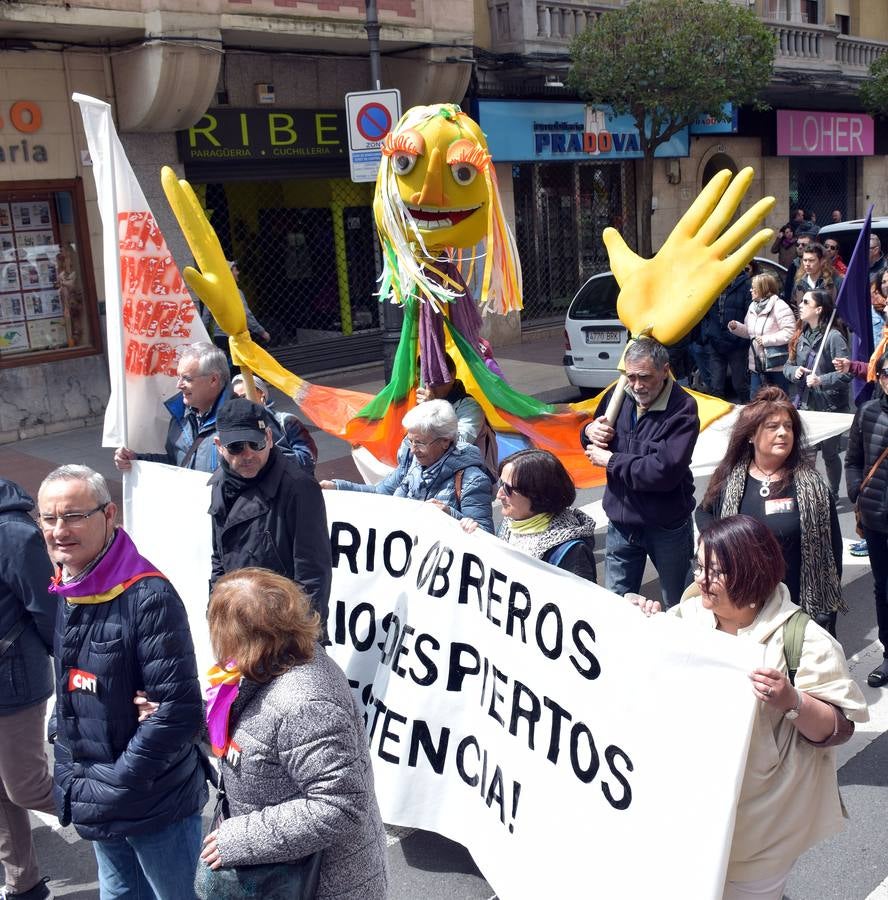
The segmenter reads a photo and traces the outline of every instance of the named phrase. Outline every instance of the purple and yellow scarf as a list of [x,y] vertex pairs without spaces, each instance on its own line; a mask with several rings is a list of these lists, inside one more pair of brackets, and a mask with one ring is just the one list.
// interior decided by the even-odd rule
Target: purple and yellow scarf
[[235,662],[231,659],[224,668],[215,664],[208,672],[209,686],[206,691],[206,717],[210,741],[214,755],[221,758],[227,754],[230,743],[229,732],[229,719],[231,708],[238,694],[242,676]]
[[68,602],[74,604],[97,604],[112,601],[135,582],[145,577],[154,576],[165,578],[150,562],[140,555],[132,540],[122,528],[117,528],[110,545],[95,567],[82,578],[63,584],[61,566],[48,587],[49,592],[64,598]]

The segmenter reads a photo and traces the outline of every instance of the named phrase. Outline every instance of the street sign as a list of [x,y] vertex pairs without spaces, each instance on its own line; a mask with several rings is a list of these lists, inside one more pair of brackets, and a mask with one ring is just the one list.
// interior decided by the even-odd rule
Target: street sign
[[372,182],[376,180],[381,157],[381,147],[383,140],[401,117],[400,93],[396,88],[376,91],[350,92],[345,95],[349,143],[349,155],[351,179],[356,182]]

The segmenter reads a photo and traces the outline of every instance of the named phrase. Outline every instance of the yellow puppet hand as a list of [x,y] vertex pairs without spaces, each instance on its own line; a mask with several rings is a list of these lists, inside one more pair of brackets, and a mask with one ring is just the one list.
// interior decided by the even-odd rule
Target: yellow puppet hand
[[228,335],[239,334],[247,330],[246,317],[237,286],[217,237],[189,183],[178,179],[171,168],[163,167],[161,174],[162,184],[168,201],[177,219],[200,270],[189,267],[184,268],[183,275],[188,285],[211,311],[217,323]]
[[265,350],[253,341],[247,330],[230,336],[229,345],[233,363],[239,367],[248,369],[285,393],[289,397],[294,398],[305,383],[303,379],[287,370]]
[[707,185],[678,223],[658,253],[650,260],[643,259],[627,247],[620,234],[611,227],[602,233],[613,272],[620,287],[617,315],[633,336],[646,332],[665,345],[671,345],[686,335],[703,317],[717,296],[773,236],[772,230],[764,229],[752,234],[754,227],[776,203],[772,196],[759,200],[732,225],[728,227],[753,178],[753,169],[745,168],[732,179],[728,169],[718,173]]

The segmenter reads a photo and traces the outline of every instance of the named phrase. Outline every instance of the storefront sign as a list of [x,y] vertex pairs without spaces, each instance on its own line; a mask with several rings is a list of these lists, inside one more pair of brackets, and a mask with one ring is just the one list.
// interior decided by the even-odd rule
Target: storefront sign
[[[479,101],[479,121],[487,137],[489,148],[495,160],[512,162],[550,160],[564,161],[577,160],[623,160],[643,157],[639,136],[632,117],[628,115],[616,116],[609,106],[589,106],[579,103]],[[685,157],[689,155],[689,137],[687,128],[656,149],[655,157]]]
[[777,110],[777,154],[781,156],[870,156],[874,154],[874,123],[872,117],[864,114],[821,111]]
[[182,162],[192,163],[262,161],[279,162],[302,158],[345,158],[347,151],[347,131],[345,115],[341,110],[276,109],[212,109],[207,111],[198,123],[186,131],[177,132]]
[[41,163],[46,162],[48,158],[46,146],[34,142],[33,135],[41,129],[43,118],[42,109],[36,102],[28,100],[18,100],[8,104],[0,103],[0,163],[26,163],[30,162]]
[[725,103],[721,109],[728,120],[719,120],[713,116],[699,116],[690,126],[690,134],[696,136],[718,134],[735,134],[738,130],[738,108],[730,103]]

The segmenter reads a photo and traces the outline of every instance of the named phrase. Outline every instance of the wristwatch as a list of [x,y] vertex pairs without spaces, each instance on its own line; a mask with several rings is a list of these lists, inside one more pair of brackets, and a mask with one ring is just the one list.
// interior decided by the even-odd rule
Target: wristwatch
[[784,715],[784,718],[790,721],[794,721],[799,717],[802,703],[802,692],[796,689],[797,699],[796,705],[792,708],[786,711]]

